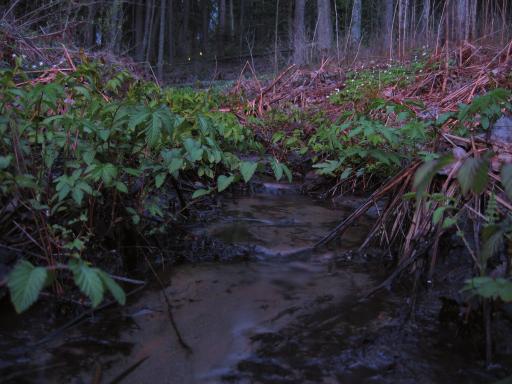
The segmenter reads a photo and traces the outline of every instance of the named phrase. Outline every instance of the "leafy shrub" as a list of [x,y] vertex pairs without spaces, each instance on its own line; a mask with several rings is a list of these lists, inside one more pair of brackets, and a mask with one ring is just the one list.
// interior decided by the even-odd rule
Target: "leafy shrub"
[[[52,281],[56,274],[69,274],[94,307],[99,304],[108,290],[119,303],[124,303],[124,293],[108,274],[90,265],[86,259],[102,236],[98,224],[106,223],[108,228],[127,221],[141,229],[145,217],[161,216],[163,222],[174,219],[173,212],[155,202],[167,180],[186,178],[200,181],[205,187],[194,192],[194,199],[215,190],[221,192],[238,180],[249,182],[258,167],[258,163],[240,160],[236,153],[260,149],[250,130],[240,125],[233,114],[219,112],[215,94],[184,89],[161,89],[155,84],[135,80],[126,72],[115,73],[97,63],[85,63],[68,76],[60,74],[48,83],[31,83],[27,75],[17,68],[0,71],[0,199],[3,206],[10,208],[0,223],[4,234],[16,224],[22,233],[32,241],[43,258],[35,258],[37,266],[25,260],[18,263],[9,276],[8,285],[15,308],[20,312],[27,309],[37,298],[40,291]],[[287,173],[287,167],[274,166],[276,175]]]

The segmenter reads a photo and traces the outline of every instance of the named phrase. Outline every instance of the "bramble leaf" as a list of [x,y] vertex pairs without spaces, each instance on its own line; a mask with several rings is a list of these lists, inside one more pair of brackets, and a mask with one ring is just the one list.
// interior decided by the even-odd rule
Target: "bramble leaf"
[[44,285],[47,278],[47,270],[42,267],[34,267],[29,261],[21,260],[14,268],[9,275],[7,284],[10,291],[10,296],[17,313],[21,313],[30,307],[37,299]]
[[257,168],[257,163],[255,162],[245,161],[241,163],[240,164],[240,172],[246,184],[247,183],[248,183],[253,176]]
[[112,295],[117,302],[123,306],[126,302],[126,296],[124,290],[105,272],[101,270],[96,270],[99,276],[104,285]]
[[221,175],[217,178],[217,184],[218,192],[222,192],[223,191],[231,185],[234,180],[234,176],[233,175],[229,176]]
[[68,265],[74,276],[74,281],[81,291],[83,293],[90,298],[93,307],[95,307],[103,300],[104,290],[103,284],[98,272],[99,270],[95,268],[91,268],[82,261],[72,260]]
[[489,160],[485,157],[474,158],[473,157],[466,160],[458,172],[457,178],[464,194],[471,190],[478,195],[483,192],[487,186],[488,178]]

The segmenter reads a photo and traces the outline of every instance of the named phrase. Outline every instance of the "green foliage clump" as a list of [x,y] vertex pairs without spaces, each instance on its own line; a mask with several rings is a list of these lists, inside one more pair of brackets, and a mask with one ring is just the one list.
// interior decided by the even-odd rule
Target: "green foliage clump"
[[476,96],[470,104],[460,104],[457,112],[448,112],[440,116],[437,120],[437,125],[441,125],[452,118],[457,122],[456,133],[462,136],[467,136],[473,131],[487,131],[490,127],[503,113],[503,111],[511,112],[512,108],[511,99],[512,93],[509,89],[497,88],[482,95]]
[[349,102],[358,103],[362,101],[371,100],[375,98],[382,89],[392,85],[403,87],[413,82],[416,73],[424,69],[424,63],[420,62],[414,62],[413,64],[407,65],[390,65],[385,69],[371,69],[349,72],[346,76],[344,87],[336,91],[328,97],[332,104],[344,104]]
[[417,119],[408,107],[377,99],[373,106],[373,111],[381,111],[387,116],[394,116],[394,124],[387,124],[379,120],[373,120],[364,115],[354,115],[341,124],[334,124],[321,126],[308,142],[309,149],[315,154],[314,161],[314,166],[319,174],[339,177],[343,180],[351,176],[358,177],[371,174],[378,174],[384,177],[394,172],[403,164],[418,156],[422,144],[430,138],[430,122]]
[[[468,279],[462,291],[487,299],[500,299],[506,302],[512,302],[512,283],[507,270],[504,277],[492,277],[492,260],[505,247],[505,239],[510,244],[512,237],[512,217],[509,213],[499,210],[497,193],[501,190],[501,202],[507,206],[512,199],[512,164],[502,164],[500,174],[495,174],[491,166],[492,152],[488,151],[484,153],[469,153],[464,158],[455,159],[450,155],[439,155],[423,164],[416,172],[414,183],[418,202],[423,201],[427,204],[437,204],[433,216],[433,225],[441,225],[442,230],[457,227],[457,235],[461,237],[472,256],[480,276]],[[486,131],[497,118],[502,115],[504,109],[510,111],[512,94],[508,90],[496,89],[474,99],[470,105],[460,105],[458,111],[441,116],[436,123],[441,125],[451,118],[457,120],[461,133],[468,135]],[[475,220],[483,222],[479,232],[480,244],[472,250],[462,229],[466,220],[464,213],[470,197],[487,202],[484,214],[480,214]],[[444,167],[452,167],[457,172],[453,175],[456,179],[461,195],[457,198],[443,194],[429,194],[434,176]],[[440,195],[440,199],[433,198]],[[508,203],[503,201],[508,198]]]
[[[249,182],[260,165],[256,162],[240,161],[238,152],[260,149],[251,131],[239,124],[235,115],[219,111],[215,93],[194,91],[190,89],[161,89],[155,84],[137,80],[124,71],[115,72],[97,63],[85,63],[68,75],[59,74],[49,83],[31,83],[27,74],[17,68],[2,70],[0,75],[0,199],[3,207],[10,207],[0,222],[3,234],[16,223],[38,248],[40,255],[37,267],[26,261],[21,261],[10,274],[8,281],[11,297],[17,311],[25,311],[37,298],[39,293],[57,272],[70,275],[82,293],[86,295],[94,306],[99,304],[108,290],[119,303],[125,302],[123,291],[107,273],[90,265],[86,260],[101,240],[106,224],[108,232],[120,223],[129,223],[142,232],[144,219],[168,222],[174,218],[174,212],[164,204],[155,202],[165,193],[164,186],[168,181],[186,179],[199,182],[203,187],[193,193],[194,198],[216,191],[221,192],[237,181]],[[279,166],[277,174],[287,171]]]

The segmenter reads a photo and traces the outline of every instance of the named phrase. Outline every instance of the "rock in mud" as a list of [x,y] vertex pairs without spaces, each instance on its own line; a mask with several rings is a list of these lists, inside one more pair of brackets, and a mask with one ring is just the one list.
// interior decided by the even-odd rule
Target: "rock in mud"
[[494,170],[498,171],[501,167],[502,164],[507,164],[512,163],[512,117],[506,116],[501,116],[491,128],[489,140],[492,145],[493,152],[497,154],[492,161],[492,166]]

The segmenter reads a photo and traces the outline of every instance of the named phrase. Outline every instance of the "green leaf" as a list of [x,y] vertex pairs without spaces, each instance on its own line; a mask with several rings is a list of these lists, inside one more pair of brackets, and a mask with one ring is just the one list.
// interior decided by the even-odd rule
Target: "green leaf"
[[425,193],[426,193],[431,181],[438,171],[445,167],[453,162],[453,156],[447,155],[435,160],[428,161],[421,165],[416,172],[413,184],[413,188],[417,191],[417,198]]
[[47,278],[47,270],[42,267],[34,267],[29,261],[21,260],[14,268],[9,275],[7,284],[10,292],[11,300],[17,313],[21,313],[30,307],[37,299],[44,285]]
[[117,175],[117,167],[110,163],[106,163],[101,166],[101,177],[104,182],[108,185],[110,185],[112,181],[112,179],[116,177]]
[[495,299],[499,298],[505,302],[512,302],[512,281],[504,278],[493,278],[489,276],[480,276],[482,277],[477,277],[467,280],[462,291],[468,291],[487,299]]
[[281,166],[281,164],[277,159],[273,158],[270,162],[272,170],[273,170],[276,180],[278,181],[282,178],[283,174],[283,169]]
[[200,143],[199,143],[193,139],[189,138],[187,138],[183,143],[184,146],[189,156],[189,158],[191,162],[195,162],[201,159],[203,154],[203,150],[201,147]]
[[117,302],[121,305],[125,305],[126,301],[126,296],[124,291],[107,273],[103,271],[98,269],[97,271],[100,278],[104,285],[112,295]]
[[223,191],[231,185],[234,180],[234,176],[232,175],[229,176],[221,175],[217,178],[217,186],[218,192],[222,192]]
[[126,207],[126,211],[129,213],[130,213],[133,224],[138,225],[140,222],[140,217],[138,214],[136,210],[131,207]]
[[453,217],[447,217],[443,222],[442,229],[448,229],[455,225],[457,223],[457,219]]
[[248,183],[253,176],[257,168],[258,163],[254,162],[245,161],[241,163],[240,164],[240,171],[245,182],[246,183]]
[[98,132],[99,137],[105,142],[107,141],[110,135],[110,131],[107,129],[103,129]]
[[352,172],[352,168],[350,167],[344,169],[340,176],[340,180],[344,180],[348,178],[351,174]]
[[486,157],[481,157],[477,158],[471,157],[473,158],[468,158],[460,169],[457,176],[458,180],[464,194],[471,190],[478,195],[483,192],[487,186],[488,176],[489,162]]
[[480,122],[483,129],[487,130],[489,128],[490,124],[489,118],[487,116],[483,115],[484,116],[481,116]]
[[147,144],[151,147],[155,147],[157,145],[161,138],[161,134],[162,122],[155,113],[153,115],[151,120],[151,124],[147,126],[145,131],[146,135],[146,140]]
[[155,184],[156,188],[160,188],[163,184],[166,178],[167,174],[165,173],[159,173],[155,178]]
[[213,191],[210,189],[199,189],[195,191],[194,192],[192,195],[192,199],[195,199],[209,194]]
[[0,170],[5,169],[10,165],[12,158],[12,156],[10,155],[6,156],[0,156]]
[[416,193],[414,192],[407,192],[409,193],[405,193],[402,197],[402,199],[407,200],[411,200],[415,198],[416,197]]
[[81,240],[79,238],[75,238],[72,242],[69,242],[64,245],[63,248],[71,250],[83,251],[85,248],[85,243]]
[[42,154],[44,162],[44,163],[48,168],[52,167],[55,161],[58,157],[59,153],[55,148],[48,146],[42,151]]
[[333,176],[335,171],[342,165],[341,161],[331,160],[327,160],[326,162],[314,164],[313,167],[317,169],[316,173],[320,175],[329,175]]
[[82,203],[83,198],[84,196],[84,192],[79,188],[74,188],[72,191],[72,197],[76,204],[80,206]]
[[504,238],[505,233],[500,225],[494,224],[484,226],[482,233],[482,240],[483,244],[481,250],[481,255],[483,260],[487,260],[491,257],[498,252],[498,251],[502,246]]
[[115,186],[118,191],[122,193],[128,193],[128,189],[126,185],[122,182],[119,181],[115,183]]
[[148,120],[148,119],[151,115],[149,111],[146,110],[148,109],[143,109],[143,110],[131,116],[128,125],[129,130],[133,129],[142,123]]
[[451,118],[454,117],[454,113],[453,112],[450,112],[442,114],[437,118],[436,123],[436,125],[440,126],[441,125],[442,125]]
[[174,176],[175,178],[179,176],[178,175],[179,170],[183,167],[184,163],[183,159],[181,158],[173,158],[170,162],[168,166],[168,172]]
[[82,261],[72,260],[68,265],[74,276],[74,281],[81,291],[83,293],[90,298],[93,307],[96,307],[103,300],[104,288],[102,281],[96,268],[92,268],[88,266]]
[[36,180],[34,176],[29,174],[23,174],[21,175],[16,175],[15,178],[16,184],[21,188],[38,189],[38,185],[36,184]]
[[96,153],[94,150],[89,150],[85,152],[84,152],[82,156],[82,157],[84,161],[87,165],[91,165],[93,163]]
[[68,183],[58,183],[57,185],[58,197],[59,201],[61,201],[65,199],[71,191],[71,189]]
[[138,177],[142,174],[142,170],[138,169],[131,168],[127,167],[123,168],[123,170],[130,176]]
[[292,174],[290,170],[285,164],[282,163],[280,164],[283,171],[287,178],[289,183],[291,183],[293,178]]
[[445,206],[443,207],[439,207],[434,211],[433,216],[433,224],[436,225],[440,222],[446,209],[449,207]]

